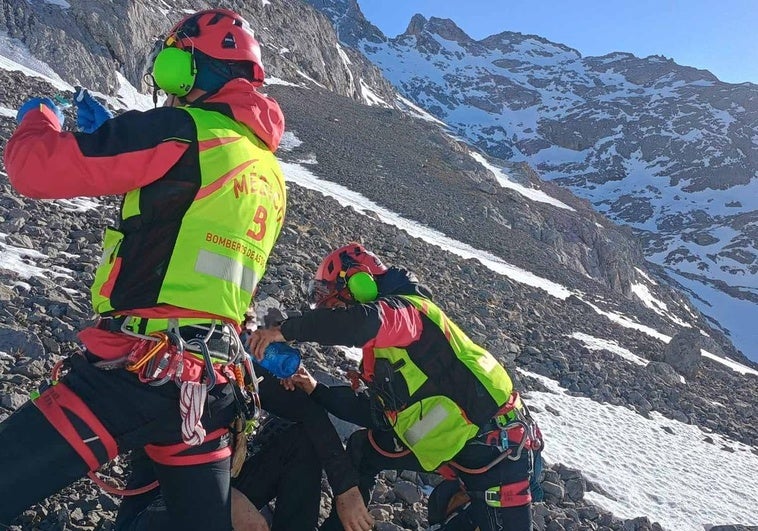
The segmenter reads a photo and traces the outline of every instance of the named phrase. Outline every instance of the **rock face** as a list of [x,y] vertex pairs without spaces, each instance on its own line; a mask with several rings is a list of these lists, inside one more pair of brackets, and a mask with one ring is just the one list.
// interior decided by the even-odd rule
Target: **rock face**
[[[755,139],[758,116],[758,86],[752,83],[724,84],[708,71],[682,66],[660,55],[640,58],[628,53],[614,53],[599,57],[584,57],[572,48],[535,36],[505,31],[478,41],[468,37],[453,21],[414,15],[405,33],[391,39],[384,36],[366,22],[343,18],[346,0],[310,1],[331,17],[338,30],[348,23],[353,30],[347,44],[356,47],[377,64],[402,94],[443,121],[456,133],[495,157],[511,161],[528,161],[543,177],[567,187],[610,218],[633,229],[642,241],[647,258],[675,273],[679,281],[695,294],[692,301],[734,335],[739,347],[757,357],[758,330],[733,315],[735,306],[758,316],[758,193],[758,144]],[[356,28],[372,28],[364,37],[356,35]]]
[[[126,87],[116,74],[117,69],[133,86],[145,88],[142,77],[149,69],[146,60],[156,40],[189,12],[218,6],[219,3],[175,1],[156,8],[156,3],[143,0],[107,2],[92,0],[78,0],[65,7],[68,2],[27,2],[23,0],[6,0],[0,14],[0,27],[11,39],[22,42],[35,58],[45,62],[56,74],[73,84],[78,84],[113,95]],[[363,101],[373,93],[391,103],[394,99],[394,90],[377,69],[365,57],[351,49],[340,47],[328,20],[318,12],[305,6],[298,0],[280,0],[276,2],[245,2],[238,0],[223,3],[244,15],[251,23],[262,46],[264,64],[268,74],[302,82],[312,80],[332,91]]]

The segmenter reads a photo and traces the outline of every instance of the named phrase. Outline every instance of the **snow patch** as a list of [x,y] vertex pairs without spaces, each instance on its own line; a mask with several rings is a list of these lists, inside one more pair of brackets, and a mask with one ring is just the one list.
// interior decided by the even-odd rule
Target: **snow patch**
[[497,181],[502,187],[512,189],[531,200],[550,204],[559,208],[575,211],[573,208],[558,200],[550,196],[541,190],[526,187],[511,180],[506,173],[488,162],[481,154],[474,152],[469,152],[469,155],[495,175]]
[[[154,108],[156,104],[153,104],[152,95],[147,95],[142,93],[127,80],[120,72],[116,71],[116,74],[119,85],[117,96],[120,105],[113,106],[117,108],[120,107],[132,110],[139,110],[146,111]],[[161,107],[162,103],[159,98],[157,105]],[[165,95],[161,98],[165,101]]]
[[43,0],[44,3],[57,6],[63,9],[67,9],[71,7],[69,3],[65,0]]
[[46,278],[65,278],[73,281],[73,271],[58,266],[47,270],[36,265],[36,260],[48,259],[48,256],[38,251],[31,249],[20,248],[6,243],[6,234],[0,232],[0,268],[12,271],[25,280],[34,276]]
[[585,347],[591,350],[605,350],[617,355],[629,361],[638,365],[645,366],[650,362],[634,354],[630,351],[620,346],[616,341],[603,339],[579,332],[575,332],[569,336],[583,343]]
[[279,85],[297,87],[306,88],[301,85],[288,81],[282,79],[274,76],[266,76],[264,85]]
[[390,108],[391,106],[387,104],[384,100],[371,90],[371,88],[365,83],[363,79],[360,79],[359,82],[361,89],[362,96],[365,103],[370,106],[378,106],[383,107]]
[[295,134],[290,131],[285,131],[280,142],[280,149],[284,151],[290,151],[294,149],[303,144],[303,143]]
[[[755,524],[755,509],[758,505],[758,475],[747,472],[758,469],[758,455],[751,452],[751,447],[714,433],[706,434],[697,427],[666,418],[654,411],[646,418],[625,407],[602,404],[585,397],[572,396],[553,379],[518,369],[522,374],[538,379],[550,392],[529,391],[525,396],[546,439],[544,455],[546,461],[580,469],[586,477],[610,495],[605,496],[596,492],[587,492],[584,498],[623,519],[631,519],[643,514],[660,523],[664,529],[680,531],[702,531],[704,523],[713,522]],[[729,503],[714,503],[714,500],[727,500]],[[665,453],[662,449],[677,449]]]

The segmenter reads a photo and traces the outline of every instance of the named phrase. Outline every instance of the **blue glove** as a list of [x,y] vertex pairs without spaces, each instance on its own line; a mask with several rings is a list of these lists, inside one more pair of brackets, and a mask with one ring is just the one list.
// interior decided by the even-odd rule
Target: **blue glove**
[[91,133],[98,129],[104,122],[113,117],[112,113],[102,104],[93,97],[88,90],[76,86],[73,103],[77,108],[77,126],[80,131],[86,133]]
[[65,117],[59,107],[49,98],[42,98],[36,97],[25,102],[18,110],[16,118],[17,124],[20,124],[24,117],[30,110],[39,109],[40,105],[45,105],[53,111],[57,117],[62,129],[65,119]]

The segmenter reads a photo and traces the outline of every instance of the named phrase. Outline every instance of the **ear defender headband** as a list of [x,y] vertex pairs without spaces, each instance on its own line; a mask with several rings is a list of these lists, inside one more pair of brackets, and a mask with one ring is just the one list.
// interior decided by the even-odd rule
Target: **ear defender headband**
[[176,39],[171,35],[165,42],[165,47],[156,55],[153,65],[153,77],[157,86],[167,93],[180,97],[186,96],[192,89],[195,83],[197,75],[197,69],[193,52],[171,46]]

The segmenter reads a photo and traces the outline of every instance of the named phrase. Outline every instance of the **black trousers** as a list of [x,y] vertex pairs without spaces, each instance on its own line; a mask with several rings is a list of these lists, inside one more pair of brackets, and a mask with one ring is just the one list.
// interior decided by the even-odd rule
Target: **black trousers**
[[[367,430],[359,430],[352,435],[348,442],[348,451],[359,471],[360,477],[359,487],[367,504],[374,486],[377,474],[383,470],[400,470],[425,471],[413,454],[398,458],[387,457],[377,452],[367,437]],[[482,500],[472,500],[471,508],[467,513],[481,531],[532,531],[531,505],[498,508],[489,506]],[[483,491],[491,487],[510,484],[528,479],[531,466],[528,452],[524,452],[518,462],[505,459],[485,473],[472,475],[460,473],[459,477],[469,491]],[[455,461],[468,468],[479,468],[491,462],[499,453],[497,448],[470,442],[456,456]],[[383,449],[391,452],[394,447],[393,432],[373,432],[377,444]],[[321,531],[339,531],[344,529],[333,511],[321,527]]]
[[[316,529],[319,514],[321,483],[321,464],[311,444],[300,426],[294,424],[268,438],[245,463],[238,477],[232,479],[232,485],[243,493],[260,510],[275,498],[276,502],[271,531],[312,531]],[[167,529],[168,515],[160,491],[157,489],[143,495],[126,498],[122,502],[116,522],[116,531],[156,531]],[[134,452],[132,456],[132,473],[129,484],[136,486],[148,484],[156,478],[152,463],[143,452]],[[183,487],[187,497],[195,496],[193,484],[188,484]],[[202,506],[202,501],[198,499],[198,504]]]
[[[142,448],[147,444],[169,445],[181,442],[181,420],[179,416],[179,388],[172,383],[155,388],[139,382],[135,375],[123,370],[101,371],[80,356],[70,358],[71,369],[61,381],[84,401],[118,443],[120,452]],[[75,451],[47,420],[34,404],[28,402],[0,424],[0,524],[7,525],[24,510],[86,475],[88,467]],[[155,469],[168,510],[170,523],[166,530],[231,531],[229,458],[211,463],[186,467],[157,465]],[[201,421],[208,432],[228,426],[237,412],[231,386],[223,385],[212,389]],[[211,451],[228,443],[228,436],[203,446],[198,451]],[[193,495],[187,496],[186,485],[192,485]]]

